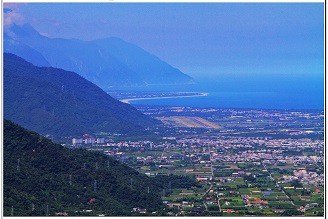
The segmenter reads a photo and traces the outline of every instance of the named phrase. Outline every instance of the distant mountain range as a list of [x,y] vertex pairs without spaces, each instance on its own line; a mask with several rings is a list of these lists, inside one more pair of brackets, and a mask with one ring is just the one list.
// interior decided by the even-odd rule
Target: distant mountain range
[[119,38],[114,37],[90,41],[85,41],[74,39],[48,38],[39,34],[31,25],[27,24],[20,26],[14,24],[4,33],[4,51],[18,55],[35,65],[40,66],[51,66],[75,72],[104,89],[113,86],[138,86],[170,84],[188,84],[193,83],[193,79],[189,76],[183,73],[178,69],[171,66],[154,55],[135,45],[126,42]]
[[97,86],[75,73],[52,67],[37,67],[15,55],[4,53],[4,118],[9,119],[27,128],[38,132],[44,135],[48,134],[58,137],[77,135],[99,132],[138,133],[143,132],[146,128],[152,127],[160,122],[143,114],[130,105],[121,102],[113,98]]

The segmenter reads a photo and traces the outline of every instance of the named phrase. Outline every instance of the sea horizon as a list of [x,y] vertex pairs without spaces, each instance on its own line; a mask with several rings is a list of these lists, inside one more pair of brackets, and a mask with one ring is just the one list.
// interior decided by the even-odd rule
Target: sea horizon
[[302,90],[307,81],[316,80],[312,78],[307,78],[297,81],[293,84],[287,80],[285,83],[280,83],[280,89],[271,89],[256,81],[255,84],[260,84],[257,89],[253,88],[249,85],[244,84],[235,79],[231,80],[230,84],[234,84],[233,90],[226,86],[222,86],[223,82],[211,81],[209,79],[203,80],[198,80],[197,83],[190,85],[154,85],[134,87],[114,87],[104,90],[108,92],[113,91],[151,92],[189,92],[206,93],[207,95],[186,96],[168,97],[162,98],[158,97],[146,98],[131,98],[128,102],[132,105],[172,106],[189,107],[196,107],[235,108],[261,109],[312,110],[324,110],[324,98],[323,93],[319,90],[323,90],[323,86],[312,87]]

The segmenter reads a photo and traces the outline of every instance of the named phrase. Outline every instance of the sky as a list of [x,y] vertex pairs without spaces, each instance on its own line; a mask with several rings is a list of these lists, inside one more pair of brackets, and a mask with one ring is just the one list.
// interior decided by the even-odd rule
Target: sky
[[29,23],[42,34],[49,37],[74,38],[85,40],[90,40],[114,36],[139,46],[152,53],[185,73],[197,78],[216,77],[240,77],[247,78],[252,77],[281,78],[309,78],[317,81],[318,85],[323,86],[324,64],[323,60],[324,44],[324,3],[318,3],[128,3],[18,3],[16,4],[4,4],[5,16],[4,21],[5,25]]

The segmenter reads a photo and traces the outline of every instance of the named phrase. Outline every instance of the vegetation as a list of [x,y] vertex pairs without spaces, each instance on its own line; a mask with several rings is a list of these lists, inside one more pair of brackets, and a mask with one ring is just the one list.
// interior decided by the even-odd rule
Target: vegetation
[[159,214],[164,214],[159,210],[164,208],[160,197],[162,190],[168,188],[168,182],[172,182],[172,189],[178,185],[187,186],[196,184],[192,180],[178,176],[161,176],[154,178],[148,177],[117,161],[105,155],[78,149],[72,150],[56,144],[36,133],[27,130],[5,119],[4,124],[4,215],[8,216],[12,214],[16,216],[41,215],[54,215],[59,212],[65,212],[71,215],[133,215],[132,208],[138,207],[147,209],[147,214],[155,210]]
[[129,133],[134,134],[139,133],[143,133],[145,129],[159,123],[159,122],[143,114],[130,105],[121,102],[113,98],[98,87],[75,73],[51,67],[36,67],[19,57],[12,54],[4,54],[4,117],[21,125],[44,135],[49,134],[53,136],[65,136],[80,135],[85,133],[110,132]]

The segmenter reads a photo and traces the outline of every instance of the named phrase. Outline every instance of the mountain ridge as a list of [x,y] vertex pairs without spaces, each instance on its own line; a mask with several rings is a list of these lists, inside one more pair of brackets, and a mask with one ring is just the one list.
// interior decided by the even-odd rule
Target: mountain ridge
[[[115,86],[140,86],[170,84],[190,84],[194,83],[193,79],[176,68],[161,60],[156,56],[139,47],[120,38],[116,37],[109,37],[96,40],[86,41],[75,39],[51,38],[41,35],[30,25],[26,24],[21,26],[17,25],[13,25],[7,32],[7,39],[14,39],[19,42],[30,47],[41,54],[51,66],[60,68],[78,73],[90,81],[96,84],[104,89]],[[8,43],[4,45],[5,51],[15,54],[17,51]],[[17,54],[27,59],[29,55],[27,51],[25,55],[24,53]]]
[[78,74],[60,69],[51,67],[38,67],[13,54],[4,53],[4,117],[37,132],[44,134],[48,134],[59,137],[76,135],[80,135],[85,133],[106,132],[127,133],[142,132],[147,128],[155,126],[159,122],[143,114],[130,105],[121,102],[113,98],[101,89]]

